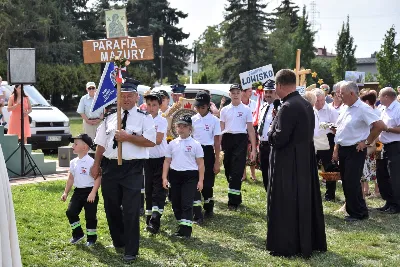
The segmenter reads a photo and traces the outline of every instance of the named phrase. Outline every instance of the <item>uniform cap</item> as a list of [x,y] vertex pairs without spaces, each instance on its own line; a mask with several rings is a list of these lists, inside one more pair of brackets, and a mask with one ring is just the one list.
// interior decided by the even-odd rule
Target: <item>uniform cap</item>
[[272,79],[268,79],[263,85],[264,90],[275,90],[275,81],[271,80]]
[[162,97],[160,93],[155,91],[151,91],[150,93],[144,96],[144,99],[157,100],[160,104],[162,101]]
[[176,84],[171,86],[173,94],[174,93],[179,93],[183,94],[185,90],[186,86],[181,84]]
[[132,78],[126,78],[124,83],[123,83],[121,88],[121,92],[137,92],[137,88],[140,83],[141,82]]

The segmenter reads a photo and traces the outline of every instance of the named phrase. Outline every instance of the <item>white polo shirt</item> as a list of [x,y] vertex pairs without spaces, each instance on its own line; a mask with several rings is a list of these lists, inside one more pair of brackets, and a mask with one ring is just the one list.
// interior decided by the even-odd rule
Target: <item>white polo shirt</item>
[[220,120],[216,117],[210,113],[203,117],[202,117],[199,113],[191,117],[192,121],[193,131],[193,138],[199,142],[200,144],[204,146],[209,145],[214,145],[214,137],[220,135],[221,135],[221,133]]
[[352,106],[348,107],[340,114],[336,124],[337,126],[337,131],[335,137],[335,143],[344,146],[349,146],[354,145],[358,143],[367,139],[370,133],[370,128],[371,124],[379,120],[379,118],[373,109],[365,103],[358,99]]
[[[128,113],[125,131],[130,134],[134,133],[141,136],[154,143],[156,143],[156,132],[153,119],[151,115],[141,111],[135,106]],[[117,147],[113,149],[115,131],[117,130],[117,114],[115,113],[106,117],[102,124],[98,128],[94,142],[99,145],[104,147],[105,149],[103,156],[109,159],[117,159],[118,154]],[[145,147],[141,147],[129,142],[122,142],[122,160],[143,159],[149,159],[149,148]],[[122,117],[125,115],[121,109]]]
[[242,104],[250,108],[251,112],[254,113],[257,107],[257,105],[256,101],[255,101],[251,99],[249,99],[249,103],[248,104],[244,104],[242,101]]
[[[325,104],[322,109],[318,110],[317,111],[320,123],[333,123],[335,124],[339,116],[339,112],[334,108],[330,105],[325,102]],[[319,124],[318,127],[318,135],[321,134],[326,134],[331,133],[333,132],[329,129],[319,129]]]
[[268,141],[268,134],[271,123],[273,119],[272,115],[274,107],[273,104],[274,103],[268,104],[266,101],[263,106],[261,106],[259,114],[259,122],[258,126],[259,128],[261,124],[264,117],[265,112],[267,112],[266,116],[265,114],[265,119],[263,131],[259,137],[260,141]]
[[155,128],[157,133],[163,133],[164,135],[162,142],[160,144],[153,147],[149,148],[149,158],[160,158],[165,156],[166,149],[168,144],[166,139],[167,137],[167,133],[168,123],[166,119],[160,115],[157,115],[154,119]]
[[243,134],[247,134],[247,123],[253,123],[252,113],[249,107],[241,103],[237,106],[233,106],[232,103],[223,108],[221,111],[220,120],[225,123],[225,128],[222,133]]
[[74,178],[74,186],[77,188],[82,188],[93,187],[94,185],[94,181],[93,177],[90,176],[90,169],[93,165],[94,161],[94,159],[87,154],[87,155],[80,159],[77,157],[70,161],[70,172]]
[[172,158],[170,168],[177,171],[198,170],[198,166],[196,160],[198,158],[203,158],[204,154],[203,150],[199,142],[195,140],[190,136],[184,140],[180,137],[173,140],[168,144],[165,157]]
[[103,112],[103,110],[101,109],[95,110],[97,111],[91,112],[91,110],[92,104],[94,100],[94,97],[90,97],[88,93],[81,98],[77,109],[77,113],[81,114],[85,114],[88,118],[100,118]]
[[[400,126],[400,103],[396,100],[394,100],[388,107],[383,110],[380,117],[382,121],[386,124],[388,128],[391,128]],[[392,143],[390,142],[400,141],[400,134],[382,131],[379,137],[379,139],[383,144]]]

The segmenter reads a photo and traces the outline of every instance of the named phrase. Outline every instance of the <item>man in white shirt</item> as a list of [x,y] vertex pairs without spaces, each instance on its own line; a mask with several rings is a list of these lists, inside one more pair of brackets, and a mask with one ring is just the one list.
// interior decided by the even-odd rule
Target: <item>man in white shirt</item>
[[[100,162],[102,169],[102,192],[104,200],[104,206],[111,236],[113,241],[113,246],[120,249],[125,247],[124,261],[131,262],[137,259],[139,248],[139,241],[140,233],[139,222],[141,189],[143,180],[143,168],[144,160],[149,158],[149,147],[154,147],[156,143],[156,132],[154,122],[152,116],[147,113],[140,110],[136,106],[138,96],[137,89],[139,82],[129,78],[127,78],[121,89],[121,106],[123,111],[122,126],[122,130],[117,130],[117,114],[113,113],[105,118],[104,122],[100,125],[96,135],[95,142],[97,146],[95,157],[95,161],[91,170],[91,175],[95,178],[99,176],[100,172]],[[117,159],[118,151],[117,146],[120,141],[122,145],[122,165],[118,165]],[[122,204],[123,213],[121,209]]]
[[[339,113],[330,105],[325,101],[325,93],[320,89],[314,90],[317,99],[314,106],[317,111],[319,123],[331,123],[335,124],[339,115]],[[320,129],[318,124],[318,135],[326,135],[328,138],[323,139],[327,149],[317,149],[317,156],[321,161],[324,168],[327,173],[331,164],[334,146],[334,135],[331,129]],[[326,181],[326,186],[325,201],[335,201],[336,181]]]
[[256,161],[256,142],[252,114],[251,110],[241,102],[242,87],[238,84],[233,84],[230,88],[230,95],[232,102],[221,110],[221,129],[223,134],[222,139],[221,146],[224,153],[224,159],[225,175],[229,183],[228,196],[228,208],[231,210],[236,210],[242,201],[241,188],[241,181],[246,162],[247,138],[248,133],[252,148],[252,151],[250,157],[251,161]]
[[77,111],[81,116],[83,120],[83,127],[84,133],[88,134],[94,140],[96,133],[97,129],[101,122],[103,118],[103,112],[101,108],[93,112],[91,110],[92,105],[96,91],[96,86],[94,82],[88,82],[86,85],[87,94],[81,97],[77,110]]
[[382,89],[381,88],[379,95],[381,103],[385,108],[382,113],[381,116],[382,121],[386,124],[386,130],[380,134],[379,139],[383,144],[383,158],[377,161],[377,180],[381,196],[387,202],[384,206],[377,209],[386,213],[393,214],[400,213],[400,103],[396,100],[397,95],[394,89],[387,87]]
[[386,127],[373,110],[373,109],[359,99],[358,95],[359,91],[358,86],[353,82],[343,82],[341,85],[341,95],[343,102],[348,107],[339,116],[337,123],[337,127],[335,139],[335,146],[333,154],[333,160],[339,161],[341,178],[346,202],[346,210],[349,215],[344,220],[351,222],[366,219],[369,217],[366,203],[362,195],[362,190],[360,181],[363,173],[363,169],[367,151],[366,147],[371,144]]
[[272,113],[274,108],[273,103],[277,97],[275,89],[275,82],[272,80],[268,80],[263,84],[264,90],[264,101],[263,105],[260,109],[259,116],[259,126],[257,130],[259,137],[260,142],[259,146],[260,160],[260,167],[262,174],[264,187],[267,193],[268,181],[269,156],[270,152],[270,145],[268,142],[268,133],[271,123],[273,119]]

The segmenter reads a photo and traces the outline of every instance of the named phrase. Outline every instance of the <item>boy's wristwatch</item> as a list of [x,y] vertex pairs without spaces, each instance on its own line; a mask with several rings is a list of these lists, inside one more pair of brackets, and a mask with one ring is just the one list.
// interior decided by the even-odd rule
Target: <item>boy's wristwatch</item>
[[371,144],[367,141],[369,140],[365,140],[364,144],[365,142],[365,145],[369,146]]

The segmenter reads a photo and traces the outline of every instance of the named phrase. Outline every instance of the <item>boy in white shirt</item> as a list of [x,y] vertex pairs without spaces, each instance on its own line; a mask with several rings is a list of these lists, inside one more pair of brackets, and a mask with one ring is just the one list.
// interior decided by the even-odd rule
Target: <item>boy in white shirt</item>
[[163,187],[162,178],[162,171],[167,145],[166,137],[167,133],[168,123],[166,119],[159,114],[159,109],[162,102],[162,95],[156,91],[144,96],[147,107],[147,112],[151,114],[154,120],[155,128],[157,132],[156,139],[156,146],[149,148],[149,159],[146,159],[144,164],[145,178],[146,211],[146,222],[147,226],[146,229],[153,234],[159,233],[160,224],[160,220],[164,210],[166,195],[166,191]]
[[73,185],[75,186],[74,192],[71,198],[66,214],[70,223],[72,231],[72,237],[70,241],[71,244],[75,244],[84,238],[84,233],[80,224],[79,215],[83,207],[85,210],[85,214],[87,233],[87,246],[91,246],[94,245],[97,239],[97,207],[99,199],[97,191],[101,183],[101,177],[99,177],[95,180],[90,174],[90,170],[94,163],[94,159],[88,155],[88,151],[94,146],[91,138],[86,134],[82,134],[70,139],[73,144],[73,152],[79,156],[70,161],[70,170],[68,179],[61,200],[65,202]]

